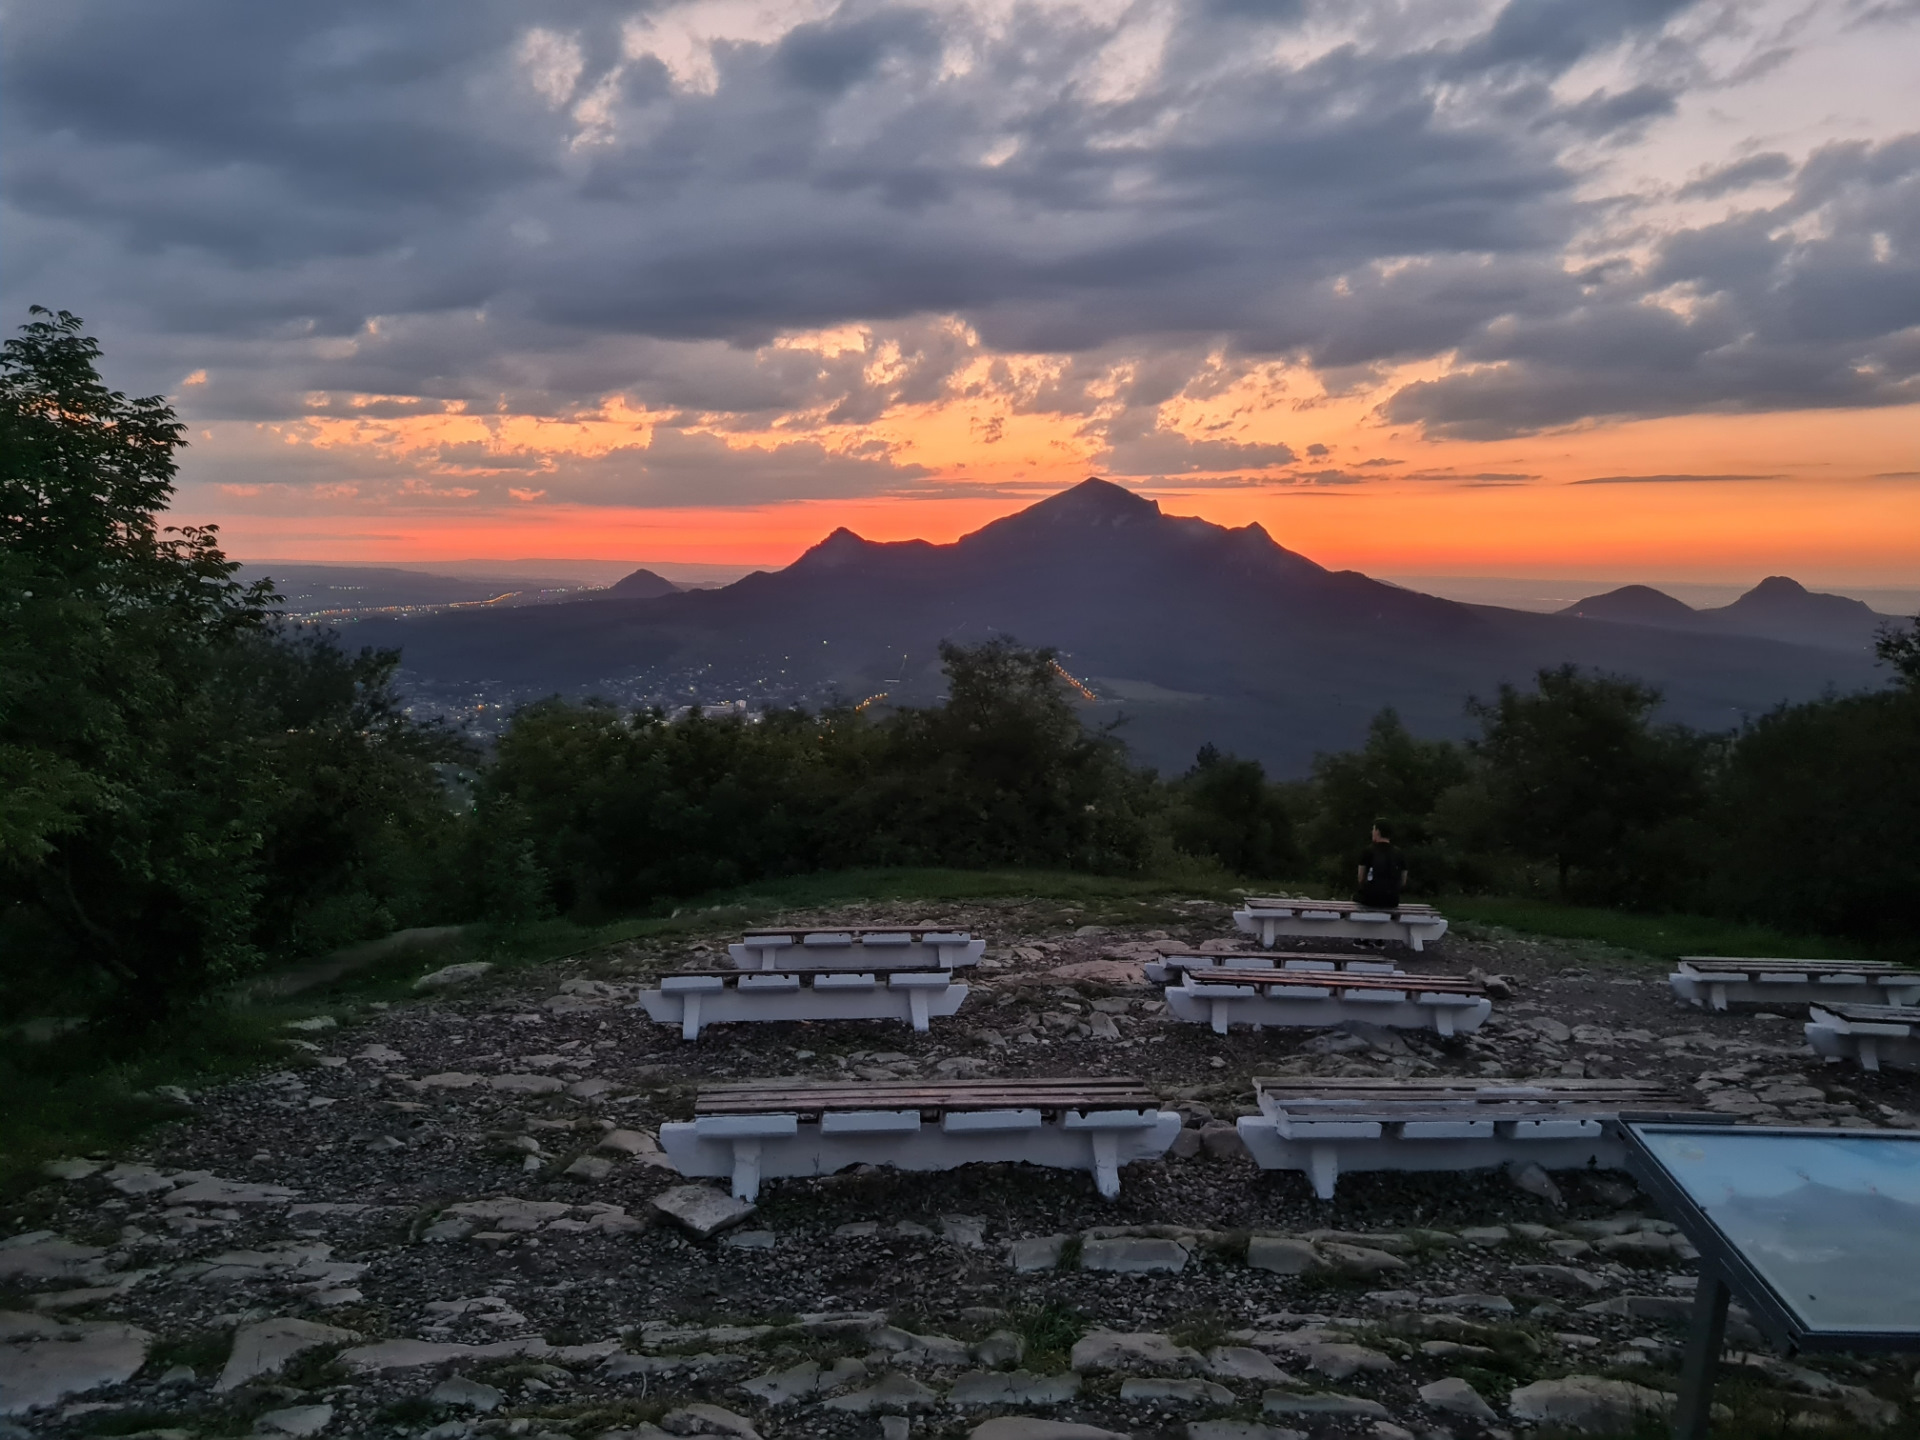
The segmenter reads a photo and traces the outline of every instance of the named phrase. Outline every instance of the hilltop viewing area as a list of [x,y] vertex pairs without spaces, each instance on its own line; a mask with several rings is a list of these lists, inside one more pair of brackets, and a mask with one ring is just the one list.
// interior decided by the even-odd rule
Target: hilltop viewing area
[[380,0],[6,0],[0,93],[0,1440],[1920,1440],[1920,0],[1162,0]]

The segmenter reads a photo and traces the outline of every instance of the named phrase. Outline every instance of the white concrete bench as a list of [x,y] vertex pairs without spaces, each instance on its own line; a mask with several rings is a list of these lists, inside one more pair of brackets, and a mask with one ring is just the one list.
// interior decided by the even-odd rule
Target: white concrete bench
[[1900,1069],[1920,1070],[1920,1007],[1910,1005],[1814,1004],[1810,1006],[1810,1019],[1804,1028],[1808,1042],[1817,1053],[1828,1058],[1851,1058],[1865,1071],[1878,1072],[1883,1062]]
[[1774,958],[1681,956],[1678,969],[1670,975],[1670,987],[1676,998],[1720,1012],[1736,1005],[1768,1007],[1831,1003],[1904,1006],[1920,1003],[1920,972],[1900,970],[1885,961],[1827,961]]
[[1342,971],[1355,974],[1401,974],[1395,962],[1362,958],[1349,954],[1290,954],[1279,957],[1244,954],[1189,954],[1168,956],[1143,964],[1143,972],[1150,981],[1163,984],[1177,981],[1183,974],[1221,969],[1282,970],[1289,972]]
[[985,941],[966,933],[933,929],[856,927],[837,930],[755,930],[727,949],[734,966],[747,970],[914,968],[954,968],[975,965],[984,953]]
[[683,1040],[696,1040],[704,1026],[716,1023],[814,1020],[897,1020],[909,1023],[916,1032],[927,1032],[931,1018],[954,1015],[968,994],[968,986],[953,982],[952,971],[901,967],[889,970],[744,971],[685,971],[662,976],[659,988],[640,991],[636,1002],[655,1022],[680,1024]]
[[1008,1080],[925,1084],[907,1081],[833,1085],[795,1078],[701,1087],[692,1121],[662,1124],[659,1142],[675,1169],[689,1177],[728,1177],[736,1197],[753,1201],[764,1178],[823,1176],[863,1163],[916,1171],[943,1170],[978,1162],[1022,1162],[1054,1168],[1090,1171],[1100,1195],[1117,1197],[1121,1165],[1163,1155],[1183,1124],[1135,1079]]
[[1442,1036],[1470,1033],[1484,1021],[1492,1007],[1478,983],[1461,978],[1412,975],[1218,968],[1185,972],[1177,984],[1169,984],[1164,993],[1170,1011],[1181,1021],[1210,1024],[1216,1033],[1226,1034],[1231,1024],[1324,1028],[1357,1021],[1394,1028],[1435,1030]]
[[1234,923],[1242,932],[1255,936],[1263,947],[1272,948],[1282,936],[1390,941],[1406,944],[1416,952],[1445,935],[1448,922],[1428,905],[1405,905],[1373,910],[1352,902],[1249,899],[1244,908],[1233,912]]
[[1626,1081],[1563,1079],[1525,1080],[1475,1077],[1438,1079],[1255,1079],[1260,1115],[1240,1117],[1236,1127],[1256,1163],[1264,1169],[1300,1171],[1307,1176],[1318,1199],[1332,1200],[1339,1173],[1351,1170],[1450,1171],[1535,1163],[1546,1169],[1622,1168],[1625,1154],[1615,1126],[1622,1113],[1675,1119],[1679,1098],[1655,1084]]

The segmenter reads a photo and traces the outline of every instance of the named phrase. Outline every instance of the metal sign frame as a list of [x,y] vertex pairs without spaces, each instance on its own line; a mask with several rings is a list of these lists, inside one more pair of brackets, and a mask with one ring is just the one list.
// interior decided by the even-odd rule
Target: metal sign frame
[[1673,1430],[1676,1440],[1707,1440],[1713,1379],[1723,1344],[1729,1298],[1737,1294],[1765,1336],[1783,1351],[1920,1352],[1920,1330],[1834,1330],[1809,1326],[1676,1179],[1646,1143],[1645,1136],[1684,1134],[1754,1137],[1849,1138],[1920,1143],[1920,1131],[1887,1129],[1735,1126],[1637,1121],[1624,1118],[1619,1126],[1631,1175],[1700,1252],[1701,1277],[1691,1321]]

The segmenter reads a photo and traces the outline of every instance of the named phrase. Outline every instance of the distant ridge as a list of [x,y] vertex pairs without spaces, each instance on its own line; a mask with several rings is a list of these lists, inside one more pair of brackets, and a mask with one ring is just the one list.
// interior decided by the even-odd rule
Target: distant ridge
[[1580,619],[1758,637],[1829,649],[1864,651],[1870,649],[1879,625],[1895,617],[1880,615],[1862,601],[1848,597],[1811,591],[1787,576],[1768,577],[1727,606],[1697,610],[1658,589],[1634,584],[1583,599],[1558,613]]
[[365,643],[401,646],[406,684],[461,704],[506,703],[552,694],[607,695],[635,705],[731,700],[777,705],[886,697],[887,704],[927,704],[944,691],[937,646],[1008,634],[1029,645],[1052,645],[1098,697],[1084,712],[1096,723],[1126,717],[1121,735],[1150,764],[1183,771],[1203,741],[1264,761],[1282,776],[1304,773],[1316,753],[1360,744],[1371,716],[1389,705],[1420,735],[1462,735],[1472,728],[1463,702],[1562,662],[1640,676],[1664,689],[1667,717],[1721,731],[1783,702],[1882,683],[1865,648],[1815,648],[1739,633],[1655,592],[1608,603],[1689,623],[1610,621],[1459,603],[1315,564],[1256,525],[1233,527],[1163,513],[1155,501],[1095,477],[947,543],[872,541],[839,527],[782,570],[756,572],[720,589],[686,590],[639,602],[605,598],[514,610],[493,608],[361,623]]

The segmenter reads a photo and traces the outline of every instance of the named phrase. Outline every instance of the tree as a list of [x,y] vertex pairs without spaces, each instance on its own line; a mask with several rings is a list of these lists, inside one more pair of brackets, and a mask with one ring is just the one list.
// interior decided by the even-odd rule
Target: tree
[[1920,853],[1920,684],[1890,691],[1829,698],[1780,708],[1752,723],[1736,739],[1715,789],[1715,866],[1704,895],[1713,908],[1793,929],[1911,943],[1914,860]]
[[1308,792],[1313,810],[1306,842],[1320,869],[1342,887],[1351,886],[1355,859],[1376,820],[1385,820],[1392,828],[1395,844],[1404,851],[1415,885],[1430,886],[1452,876],[1457,865],[1441,844],[1433,818],[1445,795],[1469,779],[1469,756],[1453,741],[1422,741],[1408,731],[1395,710],[1388,708],[1374,716],[1361,750],[1317,755]]
[[945,642],[939,648],[950,691],[945,705],[897,711],[883,723],[873,763],[876,769],[855,804],[885,848],[882,863],[930,863],[972,867],[1008,863],[1105,871],[1134,871],[1144,864],[1150,848],[1151,777],[1133,769],[1113,726],[1091,731],[1083,725],[1053,649],[1027,649],[1001,636],[972,648]]
[[1711,743],[1681,726],[1655,726],[1651,718],[1661,698],[1658,691],[1630,678],[1582,674],[1576,666],[1539,671],[1532,694],[1503,684],[1492,705],[1471,699],[1467,706],[1484,731],[1471,747],[1481,761],[1495,819],[1510,849],[1554,864],[1561,896],[1571,895],[1576,875],[1581,893],[1597,899],[1651,903],[1676,882],[1691,853],[1679,823],[1701,812]]
[[1909,622],[1908,628],[1901,630],[1890,624],[1884,624],[1878,627],[1875,640],[1875,650],[1878,661],[1891,667],[1895,672],[1901,684],[1920,693],[1920,616],[1914,616]]
[[416,816],[427,797],[428,750],[392,706],[390,657],[345,660],[327,644],[277,629],[270,586],[241,587],[212,527],[162,528],[184,429],[161,397],[130,398],[107,387],[96,370],[99,348],[74,315],[39,310],[0,350],[0,781],[0,942],[18,962],[0,980],[12,994],[80,991],[136,1023],[151,1022],[255,962],[265,948],[299,943],[304,902],[348,871],[368,872],[365,854],[297,843],[296,835],[354,823],[353,792],[390,827],[405,822],[393,790],[359,792],[370,776],[402,759]]
[[1170,827],[1176,847],[1190,854],[1210,856],[1239,875],[1262,878],[1280,878],[1293,874],[1301,864],[1291,818],[1278,789],[1268,783],[1260,762],[1225,754],[1209,743],[1198,751],[1194,765],[1175,785]]

